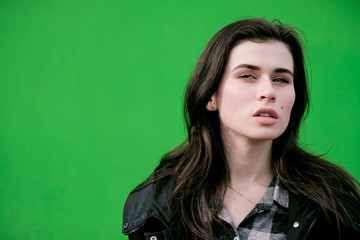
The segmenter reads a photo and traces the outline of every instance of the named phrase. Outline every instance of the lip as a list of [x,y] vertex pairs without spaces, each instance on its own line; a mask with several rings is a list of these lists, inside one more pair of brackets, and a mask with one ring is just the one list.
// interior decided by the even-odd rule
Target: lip
[[[258,123],[265,125],[271,125],[276,123],[278,118],[278,114],[277,113],[274,109],[270,108],[259,108],[253,115],[253,116]],[[265,116],[261,116],[259,115],[264,113],[272,115],[270,116],[272,117]]]
[[265,117],[267,118],[271,118],[278,119],[278,115],[276,111],[274,109],[270,108],[261,108],[257,110],[253,115],[253,117],[261,117],[263,116],[258,116],[263,113],[269,114],[273,117]]

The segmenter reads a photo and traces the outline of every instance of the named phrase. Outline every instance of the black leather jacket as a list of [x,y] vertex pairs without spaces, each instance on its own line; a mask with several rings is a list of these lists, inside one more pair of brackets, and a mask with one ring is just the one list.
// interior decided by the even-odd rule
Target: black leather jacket
[[[182,233],[180,224],[169,229],[170,215],[166,203],[166,198],[171,190],[171,181],[167,180],[160,180],[152,183],[141,189],[130,194],[125,204],[123,215],[123,227],[122,231],[124,235],[129,235],[129,239],[144,239],[155,240],[170,239],[174,240],[180,238],[175,234]],[[352,228],[343,228],[340,234],[335,223],[327,220],[320,206],[305,198],[300,198],[290,193],[289,204],[289,222],[288,226],[287,239],[292,240],[327,239],[325,240],[340,239],[360,239],[360,227],[356,230]]]

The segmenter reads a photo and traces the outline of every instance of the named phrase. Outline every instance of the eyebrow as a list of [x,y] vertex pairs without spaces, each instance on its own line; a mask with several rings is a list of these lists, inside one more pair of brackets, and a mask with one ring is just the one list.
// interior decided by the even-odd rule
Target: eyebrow
[[[248,64],[241,64],[237,66],[231,71],[233,71],[239,68],[245,68],[253,70],[260,70],[260,67],[254,65]],[[277,73],[287,73],[291,75],[292,77],[293,75],[293,74],[289,69],[283,68],[277,68],[273,71]]]

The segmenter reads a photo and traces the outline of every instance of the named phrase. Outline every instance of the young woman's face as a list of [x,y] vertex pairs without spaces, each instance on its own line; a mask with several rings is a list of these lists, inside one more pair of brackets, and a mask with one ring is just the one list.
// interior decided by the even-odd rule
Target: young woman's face
[[285,130],[289,122],[291,112],[295,99],[295,94],[293,78],[294,68],[293,58],[287,46],[283,42],[272,40],[271,41],[259,42],[245,41],[238,44],[231,50],[228,62],[225,69],[223,77],[218,90],[212,98],[217,108],[218,108],[222,134],[226,138],[244,138],[256,140],[272,140],[280,136]]

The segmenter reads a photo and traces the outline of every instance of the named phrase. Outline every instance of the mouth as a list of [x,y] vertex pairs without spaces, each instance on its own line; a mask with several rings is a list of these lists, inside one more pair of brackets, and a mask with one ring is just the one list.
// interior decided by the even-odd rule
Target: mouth
[[278,114],[277,113],[274,109],[270,108],[260,108],[262,109],[257,110],[253,116],[256,117],[264,117],[277,119],[278,118]]
[[269,117],[274,117],[270,114],[266,113],[262,113],[260,114],[255,116]]

